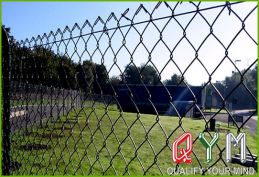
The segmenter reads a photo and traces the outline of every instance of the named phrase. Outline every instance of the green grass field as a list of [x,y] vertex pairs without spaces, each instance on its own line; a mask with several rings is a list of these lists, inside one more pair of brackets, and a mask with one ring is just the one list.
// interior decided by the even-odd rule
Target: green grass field
[[[30,133],[24,134],[23,129],[12,134],[11,141],[12,145],[11,153],[12,161],[20,164],[19,168],[13,169],[12,174],[15,175],[20,174],[47,175],[60,175],[64,174],[75,175],[104,175],[144,175],[160,175],[162,174],[167,175],[167,168],[176,166],[171,159],[171,152],[170,148],[173,141],[185,131],[191,132],[193,136],[193,140],[197,138],[198,134],[204,130],[205,124],[204,120],[196,120],[189,118],[184,118],[180,120],[176,117],[129,113],[122,113],[117,110],[116,106],[112,106],[104,108],[102,104],[95,104],[94,108],[88,107],[74,111],[57,121],[53,122],[46,122],[43,128],[32,126]],[[192,163],[188,165],[180,163],[180,167],[202,167],[206,168],[212,165],[219,167],[225,166],[222,160],[217,161],[220,155],[218,148],[223,149],[225,146],[225,133],[221,132],[218,147],[214,147],[213,152],[213,160],[208,165],[206,162],[206,152],[199,140],[195,141],[193,146]],[[247,145],[252,153],[257,154],[257,136],[250,134],[248,130],[244,130],[247,134]],[[222,123],[220,128],[224,130],[228,130],[236,134],[236,128],[227,128],[227,125]],[[228,167],[237,167],[241,165],[228,163]],[[221,158],[226,162],[224,151]],[[42,149],[36,147],[41,145]],[[207,136],[208,142],[211,139]],[[237,148],[234,152],[238,152]],[[182,125],[182,128],[178,125]]]

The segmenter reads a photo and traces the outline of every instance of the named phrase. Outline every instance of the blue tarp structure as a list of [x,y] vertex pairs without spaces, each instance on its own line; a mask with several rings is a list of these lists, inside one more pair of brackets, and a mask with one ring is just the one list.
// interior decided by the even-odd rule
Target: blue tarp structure
[[[150,85],[146,86],[142,85],[120,85],[116,88],[118,95],[118,99],[121,109],[125,112],[136,112],[154,114],[166,115],[181,116],[198,117],[199,112],[197,106],[201,107],[202,101],[202,87],[196,87],[176,86],[166,86],[158,85],[154,86]],[[188,113],[190,115],[185,115]]]

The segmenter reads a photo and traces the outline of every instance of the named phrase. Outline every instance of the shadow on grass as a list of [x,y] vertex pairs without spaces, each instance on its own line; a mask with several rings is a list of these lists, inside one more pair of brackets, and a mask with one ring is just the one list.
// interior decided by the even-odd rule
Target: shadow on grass
[[48,133],[46,134],[41,134],[41,137],[44,138],[51,138],[49,139],[56,138],[62,138],[66,136],[63,134],[52,133]]
[[[11,172],[16,171],[20,169],[22,165],[20,162],[14,161],[12,162],[10,162],[10,170]],[[33,163],[32,166],[35,167],[41,168],[46,167],[40,163]]]
[[50,145],[38,144],[27,144],[25,145],[21,145],[19,149],[22,150],[26,151],[39,150],[47,150],[51,149],[51,146]]
[[14,171],[19,170],[22,165],[22,164],[16,161],[12,161],[11,163],[10,161],[10,171]]
[[71,127],[62,126],[60,127],[54,127],[53,130],[71,130]]
[[35,167],[40,167],[38,168],[46,167],[40,163],[33,163],[32,166]]
[[[44,134],[37,132],[29,132],[25,135],[29,136],[36,137],[36,136],[42,138],[46,138],[50,139],[55,138],[61,138],[65,137],[64,133],[52,133],[54,132],[48,133],[42,133]],[[61,128],[58,130],[62,130]]]

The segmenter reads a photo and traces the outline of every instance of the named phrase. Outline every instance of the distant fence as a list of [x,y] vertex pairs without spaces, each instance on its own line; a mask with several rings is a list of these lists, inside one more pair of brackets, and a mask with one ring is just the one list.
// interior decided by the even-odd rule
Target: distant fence
[[[91,94],[91,96],[88,96],[83,92],[79,90],[71,90],[62,88],[58,88],[40,85],[27,84],[23,83],[15,82],[11,82],[11,93],[10,97],[11,103],[11,108],[16,109],[23,108],[29,106],[38,107],[36,111],[41,111],[40,116],[41,117],[58,117],[62,116],[67,115],[68,112],[74,111],[77,109],[85,107],[92,107],[91,102],[95,102],[107,104],[111,105],[116,103],[112,96],[108,95]],[[48,114],[46,114],[46,109],[49,109]],[[43,116],[43,112],[45,115]]]
[[81,92],[77,90],[66,89],[60,88],[50,87],[42,85],[27,84],[23,83],[16,82],[12,82],[11,85],[11,93],[10,98],[12,101],[14,105],[12,106],[17,106],[21,105],[26,104],[31,102],[31,104],[40,105],[40,104],[53,106],[64,105],[65,107],[69,107],[72,108],[73,106],[76,108],[80,107],[84,98],[84,94]]

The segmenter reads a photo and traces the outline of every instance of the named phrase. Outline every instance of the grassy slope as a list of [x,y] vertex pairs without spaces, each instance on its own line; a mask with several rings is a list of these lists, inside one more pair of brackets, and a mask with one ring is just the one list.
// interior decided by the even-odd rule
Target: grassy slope
[[[171,152],[170,147],[172,143],[179,135],[183,133],[183,129],[192,133],[194,141],[197,138],[198,134],[204,130],[205,124],[204,120],[195,120],[188,118],[183,118],[180,122],[179,118],[167,116],[159,116],[143,114],[127,113],[119,113],[114,106],[105,109],[101,106],[97,104],[96,109],[88,108],[72,112],[67,116],[56,122],[47,122],[47,126],[43,128],[38,128],[34,127],[29,135],[24,135],[22,131],[17,132],[12,135],[12,147],[14,147],[11,152],[13,160],[22,163],[20,169],[13,172],[15,174],[25,172],[25,174],[69,174],[86,175],[90,174],[99,175],[103,174],[108,175],[121,174],[140,175],[144,174],[151,175],[155,175],[166,174],[167,167],[175,167],[176,164],[171,162]],[[215,163],[219,157],[219,150],[215,146],[213,150],[213,159],[211,163],[206,164],[205,149],[198,140],[193,144],[192,164],[187,166],[198,167],[201,165],[205,168]],[[28,143],[33,144],[47,144],[51,148],[48,150],[36,150],[20,151],[19,147]],[[257,137],[247,133],[247,144],[252,153],[257,153],[256,147]],[[222,150],[225,146],[225,133],[220,133],[220,139],[217,146]],[[214,165],[219,167],[223,167],[225,163],[221,160]],[[240,166],[236,164],[226,164],[229,166]],[[226,124],[222,124],[221,128],[227,128]],[[229,130],[236,133],[234,127]],[[186,167],[186,164],[181,164],[180,167]],[[225,162],[225,153],[223,152],[223,159]],[[197,158],[201,161],[199,165]],[[179,127],[179,123],[184,128]],[[48,137],[52,133],[52,138]],[[209,136],[206,137],[210,141]]]

